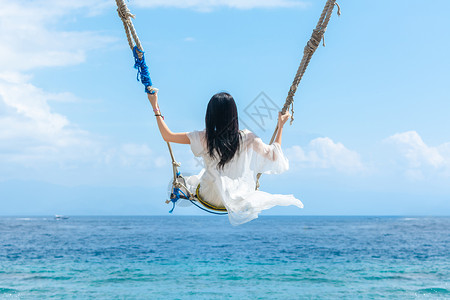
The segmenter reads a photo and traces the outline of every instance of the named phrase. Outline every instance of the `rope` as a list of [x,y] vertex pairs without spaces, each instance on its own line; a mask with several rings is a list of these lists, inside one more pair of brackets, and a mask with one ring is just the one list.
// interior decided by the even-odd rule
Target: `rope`
[[133,39],[136,44],[139,50],[143,51],[143,49],[132,22],[131,18],[135,19],[135,16],[131,13],[126,4],[124,0],[116,0],[116,3],[118,7],[117,11],[123,23],[127,38],[130,49],[133,50],[134,46]]
[[[313,31],[311,37],[307,43],[304,49],[303,53],[303,57],[298,68],[295,76],[290,88],[285,102],[281,111],[282,115],[291,107],[291,119],[290,124],[292,125],[294,118],[294,107],[293,109],[294,96],[297,90],[299,84],[307,68],[314,53],[320,44],[321,41],[324,40],[324,34],[326,30],[333,11],[335,4],[338,8],[338,15],[341,14],[339,5],[336,2],[336,0],[327,0],[316,27]],[[272,144],[275,138],[278,131],[278,123],[270,141],[270,144]],[[258,190],[260,186],[259,180],[262,174],[258,172],[256,183],[256,190]]]
[[225,212],[219,212],[211,211],[199,205],[192,200],[188,200],[197,207],[200,208],[200,209],[212,214],[221,215],[226,215],[229,213]]
[[[187,195],[185,194],[181,188],[182,186],[187,192],[188,190],[185,185],[178,181],[175,181],[173,190],[173,194],[176,196],[169,201],[165,202],[168,203],[172,202],[172,207],[169,213],[173,213],[176,203],[180,199],[181,199],[180,193],[189,201],[194,205],[204,211],[212,214],[221,215],[226,215],[229,213],[227,212],[217,212],[203,207],[197,204],[191,194]],[[176,175],[180,175],[179,171]],[[204,205],[200,200],[199,198],[198,200]]]
[[130,49],[133,51],[133,55],[135,59],[135,63],[134,67],[139,70],[137,76],[139,82],[139,76],[141,82],[145,87],[145,91],[150,94],[152,94],[158,91],[158,89],[152,87],[152,84],[148,69],[148,68],[145,62],[144,51],[133,24],[131,20],[135,18],[126,5],[124,0],[116,0],[118,14],[122,21],[123,25],[127,38]]

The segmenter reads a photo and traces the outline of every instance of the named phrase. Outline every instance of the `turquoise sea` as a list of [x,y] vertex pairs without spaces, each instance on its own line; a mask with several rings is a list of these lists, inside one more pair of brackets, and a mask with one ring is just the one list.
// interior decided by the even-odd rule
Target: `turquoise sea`
[[232,227],[225,216],[201,216],[191,217],[170,215],[159,217],[71,217],[66,220],[56,220],[52,217],[0,217],[0,299],[396,299],[450,299],[450,217],[263,217],[238,227]]

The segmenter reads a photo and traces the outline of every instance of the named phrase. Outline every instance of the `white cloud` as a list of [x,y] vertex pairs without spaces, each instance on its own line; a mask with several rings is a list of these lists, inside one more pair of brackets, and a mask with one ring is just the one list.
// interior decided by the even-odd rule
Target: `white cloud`
[[107,6],[106,1],[38,1],[10,1],[0,0],[0,46],[0,72],[30,70],[37,67],[62,66],[77,64],[84,61],[87,50],[95,49],[109,43],[112,39],[93,32],[86,31],[82,32],[60,30],[62,25],[75,16],[73,12],[78,11],[86,15],[97,13]]
[[68,159],[78,152],[77,157],[81,158],[85,153],[84,149],[89,148],[89,152],[98,146],[94,138],[87,132],[70,123],[66,117],[51,110],[48,101],[55,100],[74,99],[69,93],[59,94],[48,93],[27,82],[28,76],[12,73],[0,74],[0,149],[3,159],[29,165],[35,160],[44,161],[53,161],[58,158],[63,160]]
[[401,157],[400,164],[407,176],[414,179],[418,179],[435,174],[442,175],[447,177],[450,176],[450,143],[445,143],[436,147],[429,146],[424,142],[419,134],[415,131],[409,131],[407,132],[394,134],[385,140],[386,143],[393,145],[395,150]]
[[159,168],[164,167],[169,167],[169,161],[167,157],[166,156],[158,155],[154,160],[155,166]]
[[153,167],[156,163],[152,156],[152,150],[146,145],[133,144],[123,144],[120,149],[119,155],[121,164],[125,167],[131,167],[136,168],[147,169]]
[[224,7],[239,9],[270,8],[282,8],[305,7],[309,4],[303,1],[289,0],[210,0],[206,1],[202,0],[155,0],[151,1],[141,0],[137,0],[133,3],[138,6],[151,8],[158,7],[173,7],[187,9],[193,9],[199,11],[208,12],[217,8]]
[[14,1],[0,0],[0,82],[0,154],[3,160],[25,164],[47,161],[68,161],[75,156],[82,159],[85,147],[89,147],[90,154],[97,143],[88,132],[71,123],[66,116],[53,112],[48,101],[73,101],[77,98],[69,93],[49,93],[29,83],[32,76],[22,73],[40,67],[64,66],[78,64],[84,61],[87,51],[106,45],[112,39],[93,32],[65,31],[61,29],[67,22],[73,21],[77,12],[87,15],[92,15],[105,9],[107,1],[58,1],[54,0]]
[[364,167],[359,154],[356,152],[348,149],[341,143],[336,143],[328,137],[323,138],[317,138],[313,140],[304,148],[296,146],[286,149],[286,154],[291,162],[295,164],[300,164],[301,167],[324,169],[334,169],[343,173],[353,173],[363,171]]

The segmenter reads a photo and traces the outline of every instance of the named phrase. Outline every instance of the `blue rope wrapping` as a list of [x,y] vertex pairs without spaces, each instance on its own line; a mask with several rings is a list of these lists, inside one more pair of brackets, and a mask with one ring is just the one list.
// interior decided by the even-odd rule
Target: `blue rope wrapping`
[[173,205],[172,209],[168,212],[171,213],[172,213],[175,207],[175,203],[180,199],[180,192],[184,194],[179,188],[174,188],[173,191],[174,196],[175,194],[175,198],[172,198],[170,199]]
[[[150,94],[154,94],[156,92],[154,91],[150,91],[149,92],[148,87],[152,87],[152,83],[149,72],[148,67],[146,64],[144,55],[144,51],[140,50],[137,46],[134,46],[133,50],[133,54],[135,61],[135,63],[134,68],[138,70],[137,75],[137,81],[139,81],[139,76],[141,82],[145,87],[145,92]],[[140,59],[138,53],[142,53],[142,59]]]

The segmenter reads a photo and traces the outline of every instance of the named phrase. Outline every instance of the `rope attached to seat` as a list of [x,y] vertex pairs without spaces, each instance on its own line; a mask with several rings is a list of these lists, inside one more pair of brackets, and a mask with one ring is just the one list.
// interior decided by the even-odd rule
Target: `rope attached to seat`
[[225,212],[218,212],[209,210],[201,206],[194,202],[196,201],[193,200],[188,200],[197,207],[204,211],[212,214],[221,215],[226,215],[229,213]]
[[[200,198],[199,193],[199,184],[196,191],[197,198],[192,194],[189,191],[185,185],[181,181],[177,180],[178,176],[182,178],[181,173],[177,171],[175,181],[174,179],[170,200],[167,200],[166,203],[172,202],[172,207],[169,213],[172,213],[174,210],[177,202],[181,199],[185,199],[189,201],[194,205],[204,211],[212,214],[221,215],[226,215],[229,213],[224,209],[218,209],[212,206]],[[204,207],[201,206],[196,203],[197,199]],[[187,193],[183,192],[182,188],[184,188]]]
[[[303,56],[293,81],[290,88],[285,102],[281,112],[283,115],[291,107],[291,119],[290,124],[292,125],[294,118],[294,107],[293,109],[294,96],[297,90],[299,84],[307,68],[314,53],[320,44],[320,42],[324,40],[324,34],[326,30],[333,11],[335,4],[338,8],[338,17],[341,14],[339,5],[336,2],[336,0],[327,0],[327,1],[320,17],[315,29],[314,29],[312,34],[304,49]],[[270,141],[270,144],[272,144],[275,138],[278,131],[278,123]],[[262,174],[258,172],[256,183],[256,190],[260,188],[259,180]]]

